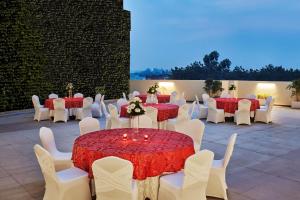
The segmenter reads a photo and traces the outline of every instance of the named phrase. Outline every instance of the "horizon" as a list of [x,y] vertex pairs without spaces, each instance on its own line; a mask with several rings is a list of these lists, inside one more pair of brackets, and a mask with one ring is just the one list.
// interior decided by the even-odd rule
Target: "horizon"
[[131,72],[141,71],[149,68],[170,69],[176,67],[184,67],[196,61],[202,61],[204,55],[216,50],[220,53],[220,60],[227,58],[231,60],[232,64],[230,67],[241,66],[247,69],[258,69],[269,64],[286,68],[300,69],[300,42],[299,38],[300,32],[300,3],[295,0],[291,0],[288,4],[277,0],[267,0],[263,2],[256,0],[249,2],[241,0],[233,0],[229,2],[224,0],[206,1],[189,0],[182,2],[178,0],[142,1],[124,0],[124,9],[131,11]]

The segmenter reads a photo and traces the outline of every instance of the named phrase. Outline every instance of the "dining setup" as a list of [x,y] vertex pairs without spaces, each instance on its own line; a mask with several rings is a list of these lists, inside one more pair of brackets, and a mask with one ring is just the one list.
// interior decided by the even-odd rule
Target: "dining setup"
[[[251,124],[251,121],[258,121],[271,122],[271,118],[268,114],[272,109],[273,99],[269,98],[265,106],[260,106],[258,100],[254,98],[232,98],[224,95],[218,98],[211,98],[206,93],[202,95],[202,105],[196,95],[196,101],[188,104],[183,94],[180,95],[175,91],[170,94],[160,94],[157,83],[149,88],[146,95],[134,90],[129,96],[123,93],[123,97],[113,103],[105,104],[104,95],[97,94],[94,103],[91,97],[85,98],[80,92],[72,97],[59,98],[52,93],[42,106],[35,95],[32,99],[36,112],[34,118],[37,121],[54,118],[53,122],[60,121],[66,122],[70,115],[75,115],[79,125],[80,135],[75,139],[72,152],[61,152],[57,149],[54,136],[51,129],[44,127],[40,129],[41,145],[35,145],[34,150],[45,179],[45,189],[44,199],[56,199],[89,200],[95,197],[98,199],[163,200],[183,199],[188,200],[198,199],[205,200],[207,196],[228,199],[227,193],[226,170],[234,149],[237,134],[232,134],[224,151],[224,157],[220,160],[214,160],[214,152],[201,148],[202,140],[205,133],[205,121],[199,119],[206,118],[207,122],[225,122],[227,118],[233,118],[237,124]],[[105,127],[101,127],[98,117],[105,116]]]

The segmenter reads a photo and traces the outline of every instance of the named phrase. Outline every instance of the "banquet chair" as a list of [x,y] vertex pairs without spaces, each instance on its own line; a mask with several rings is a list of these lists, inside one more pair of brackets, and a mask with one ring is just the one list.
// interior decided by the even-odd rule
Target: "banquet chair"
[[106,119],[106,122],[105,129],[111,129],[111,117],[106,108],[106,106],[104,102],[105,101],[101,101],[101,105],[103,112],[104,115]]
[[177,100],[177,92],[175,91],[173,91],[170,96],[170,100],[169,103],[172,104],[176,104]]
[[201,119],[206,118],[207,118],[208,110],[208,109],[207,105],[201,104],[199,103],[199,99],[197,95],[195,95],[196,101],[196,107],[199,113],[198,113],[197,117]]
[[54,122],[61,121],[67,122],[69,115],[68,116],[68,111],[65,107],[65,100],[61,98],[57,98],[59,99],[55,99],[53,100],[54,108]]
[[123,91],[122,96],[123,94],[123,99],[127,101],[127,97],[125,93]]
[[235,111],[234,119],[237,125],[244,124],[252,125],[251,124],[250,115],[251,101],[247,99],[243,99],[238,102],[238,109],[239,110]]
[[134,96],[132,97],[135,97],[140,95],[140,92],[136,91],[133,91],[132,95]]
[[207,196],[215,197],[227,200],[227,193],[226,191],[228,187],[226,181],[226,169],[227,167],[233,152],[235,143],[236,142],[237,134],[233,134],[230,138],[227,147],[225,154],[223,159],[219,160],[214,160],[213,163],[210,173],[209,179],[206,192]]
[[271,96],[269,96],[266,98],[265,105],[261,105],[260,108],[262,109],[266,109],[272,101],[273,99],[273,97]]
[[36,155],[39,164],[45,181],[45,193],[43,199],[46,200],[91,200],[91,196],[90,194],[88,173],[78,168],[73,167],[63,170],[56,172],[54,165],[53,160],[49,152],[40,146],[37,143],[34,147],[34,151]]
[[101,103],[101,95],[100,93],[95,96],[95,100],[93,104],[92,105],[92,117],[96,117],[97,118],[102,116]]
[[90,132],[99,131],[100,129],[100,124],[98,120],[94,118],[91,117],[87,117],[85,118],[79,122],[80,135],[83,135]]
[[189,109],[189,105],[187,104],[183,104],[185,105],[180,106],[178,110],[178,114],[176,118],[168,119],[167,122],[167,130],[173,131],[174,129],[175,131],[175,124],[190,120],[191,118],[190,119]]
[[92,117],[92,110],[93,98],[89,97],[87,97],[83,99],[83,104],[82,108],[77,108],[76,113],[76,118],[77,120],[81,120],[87,117]]
[[32,98],[32,100],[35,112],[34,116],[34,120],[37,120],[38,122],[42,120],[48,120],[49,118],[50,113],[48,108],[45,108],[40,104],[39,97],[35,95],[33,95]]
[[122,98],[121,98],[117,100],[117,105],[118,113],[120,113],[121,109],[121,108],[123,105],[127,105],[129,103],[126,99]]
[[187,158],[185,162],[184,170],[169,175],[165,175],[160,177],[160,184],[158,196],[158,200],[206,200],[206,192],[207,184],[214,156],[213,152],[206,150],[202,150],[204,151],[199,151]]
[[57,171],[60,170],[68,168],[73,166],[73,163],[71,159],[72,155],[72,153],[70,152],[61,152],[57,149],[53,133],[51,129],[50,128],[42,127],[41,126],[39,133],[40,138],[42,145],[50,154],[54,162],[55,167]]
[[157,104],[158,103],[158,99],[156,94],[150,95],[152,94],[147,94],[146,103],[153,103]]
[[152,119],[148,116],[144,114],[143,115],[137,116],[133,118],[131,118],[131,128],[152,128],[153,124],[152,126]]
[[111,156],[100,159],[93,162],[92,167],[95,184],[97,200],[138,200],[138,193],[137,182],[132,179],[133,175],[133,165],[130,161],[119,158],[114,156]]
[[225,122],[225,114],[223,109],[217,109],[216,100],[212,98],[209,98],[208,101],[208,111],[207,122],[215,122],[213,123]]
[[203,105],[207,107],[208,107],[208,101],[210,98],[210,96],[208,94],[204,93],[203,95],[202,93],[202,97]]
[[200,151],[200,149],[204,132],[205,126],[203,122],[198,119],[195,119],[180,123],[179,123],[175,125],[175,131],[177,132],[184,133],[184,134],[189,136],[193,139],[195,152]]
[[51,99],[55,99],[59,98],[57,94],[52,93],[50,94],[49,94],[48,98]]
[[256,110],[255,117],[254,121],[257,122],[261,122],[268,123],[272,122],[272,115],[271,115],[273,107],[274,101],[274,99],[272,99],[270,103],[267,104],[267,107],[264,107]]
[[196,105],[196,101],[194,101],[190,107],[189,110],[190,119],[193,119],[195,112]]
[[158,113],[158,109],[150,106],[146,106],[145,108],[144,106],[145,111],[145,115],[149,117],[150,117],[150,118],[152,121],[152,128],[158,129],[158,119],[157,121]]
[[112,104],[109,104],[108,107],[109,112],[110,116],[111,124],[111,129],[118,128],[128,128],[130,127],[130,123],[128,118],[120,117],[119,116],[118,112],[117,107]]
[[128,95],[128,99],[129,101],[133,99],[133,97],[134,97],[132,93],[129,93]]
[[83,98],[85,96],[81,93],[75,93],[73,97],[76,98]]
[[179,98],[176,102],[175,104],[179,106],[181,106],[187,103],[186,102],[186,101],[184,92],[183,91]]
[[249,94],[248,96],[247,94],[247,99],[256,99],[258,97],[254,94]]

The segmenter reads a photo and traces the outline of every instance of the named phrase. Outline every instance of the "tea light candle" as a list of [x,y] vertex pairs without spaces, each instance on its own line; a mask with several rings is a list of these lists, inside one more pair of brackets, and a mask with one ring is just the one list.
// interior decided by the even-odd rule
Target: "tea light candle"
[[127,134],[123,134],[123,140],[127,140]]
[[147,141],[148,139],[148,135],[146,135],[148,134],[144,135],[144,140]]

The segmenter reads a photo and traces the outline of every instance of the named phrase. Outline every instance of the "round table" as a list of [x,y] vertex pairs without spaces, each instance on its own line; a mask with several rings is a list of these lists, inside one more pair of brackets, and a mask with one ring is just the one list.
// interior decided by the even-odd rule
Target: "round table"
[[[177,117],[178,113],[179,106],[178,105],[170,104],[166,104],[160,103],[156,104],[150,103],[144,103],[143,106],[145,107],[150,106],[156,108],[158,111],[157,121],[160,122],[170,119],[175,118]],[[129,105],[123,105],[122,107],[121,105],[120,117],[128,117],[127,112],[127,106]]]
[[[156,95],[158,100],[158,103],[166,103],[170,102],[170,95],[164,95],[160,94],[162,95]],[[141,102],[145,103],[147,98],[147,94],[144,94],[136,96],[138,97],[143,101]]]
[[[72,159],[75,166],[88,172],[91,179],[93,176],[92,169],[92,165],[95,160],[110,156],[116,156],[131,161],[134,167],[133,178],[138,181],[139,193],[139,199],[143,199],[149,197],[154,200],[157,196],[159,176],[165,172],[176,172],[183,169],[185,161],[188,157],[194,154],[194,147],[192,138],[186,135],[176,132],[164,130],[152,129],[139,129],[139,133],[135,133],[136,129],[122,129],[114,129],[104,130],[88,133],[76,139],[73,148]],[[128,136],[127,140],[123,140],[123,134],[127,133]],[[143,137],[145,134],[149,136],[146,142]],[[135,137],[137,141],[133,140]]]
[[[217,104],[217,108],[220,109],[224,109],[224,112],[230,115],[234,115],[235,111],[238,110],[238,102],[244,98],[215,98]],[[251,101],[251,105],[250,110],[251,112],[255,112],[257,108],[258,110],[260,107],[259,101],[256,99],[247,99]]]
[[[75,97],[69,98],[70,97],[66,97],[62,99],[66,100],[65,101],[65,108],[69,109],[72,108],[81,108],[83,105],[83,99],[85,99],[80,97],[74,98]],[[49,109],[50,110],[54,110],[54,106],[53,101],[55,99],[46,99],[44,105],[44,107]]]

